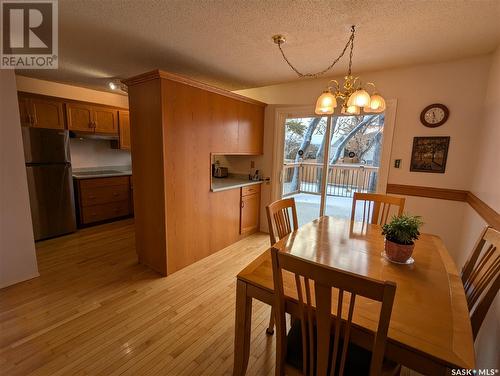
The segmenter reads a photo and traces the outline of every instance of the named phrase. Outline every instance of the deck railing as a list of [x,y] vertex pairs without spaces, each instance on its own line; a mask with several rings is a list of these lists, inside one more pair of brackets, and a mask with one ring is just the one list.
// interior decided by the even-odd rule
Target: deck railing
[[[336,164],[328,166],[328,174],[327,179],[326,194],[332,196],[352,197],[354,192],[375,192],[378,173],[378,167],[356,164]],[[297,193],[303,193],[320,194],[321,181],[323,172],[323,165],[320,163],[306,162],[286,163],[283,169],[283,196],[286,196]]]

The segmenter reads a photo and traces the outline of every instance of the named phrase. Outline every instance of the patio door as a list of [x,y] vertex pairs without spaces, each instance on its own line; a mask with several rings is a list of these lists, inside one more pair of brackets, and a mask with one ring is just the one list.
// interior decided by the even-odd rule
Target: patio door
[[385,118],[384,114],[371,114],[362,116],[295,117],[287,117],[285,121],[283,166],[281,174],[282,190],[281,197],[295,197],[300,226],[322,215],[350,218],[353,192],[376,192],[379,170],[381,164],[384,123]]

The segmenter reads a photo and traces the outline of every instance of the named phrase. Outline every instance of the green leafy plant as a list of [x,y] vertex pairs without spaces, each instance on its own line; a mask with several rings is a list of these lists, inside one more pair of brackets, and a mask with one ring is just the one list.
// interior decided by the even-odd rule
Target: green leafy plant
[[413,244],[414,240],[417,240],[420,234],[419,230],[423,223],[423,222],[420,216],[403,215],[398,216],[394,216],[389,223],[383,225],[382,230],[383,228],[382,235],[385,235],[386,239],[393,242],[404,245],[409,245]]

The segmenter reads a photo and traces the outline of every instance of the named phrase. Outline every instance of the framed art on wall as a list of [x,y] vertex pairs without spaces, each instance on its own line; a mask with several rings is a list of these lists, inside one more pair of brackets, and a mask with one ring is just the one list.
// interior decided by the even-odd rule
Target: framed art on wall
[[450,138],[448,135],[444,137],[414,137],[413,144],[410,167],[410,171],[419,172],[444,173],[445,171]]

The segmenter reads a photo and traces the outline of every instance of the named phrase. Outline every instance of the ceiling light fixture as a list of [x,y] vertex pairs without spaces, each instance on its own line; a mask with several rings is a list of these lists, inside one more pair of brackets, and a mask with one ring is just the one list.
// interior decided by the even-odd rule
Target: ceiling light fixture
[[116,91],[120,90],[124,92],[128,92],[128,87],[119,80],[112,80],[114,81],[109,81],[108,84],[109,89]]
[[[302,73],[290,63],[281,46],[287,41],[283,35],[274,35],[272,38],[275,44],[277,44],[282,56],[291,69],[297,74],[299,78],[316,78],[331,70],[336,63],[342,58],[349,47],[350,49],[348,71],[343,83],[342,88],[337,80],[331,80],[326,88],[316,101],[315,113],[319,115],[329,115],[333,114],[339,100],[343,102],[341,110],[341,114],[352,115],[359,115],[362,111],[365,113],[379,113],[384,111],[386,107],[385,100],[377,91],[374,83],[367,83],[364,88],[359,78],[352,75],[352,62],[355,33],[355,26],[351,26],[351,34],[345,46],[340,54],[328,67],[321,71],[314,73]],[[372,95],[368,93],[368,86],[373,87]]]

